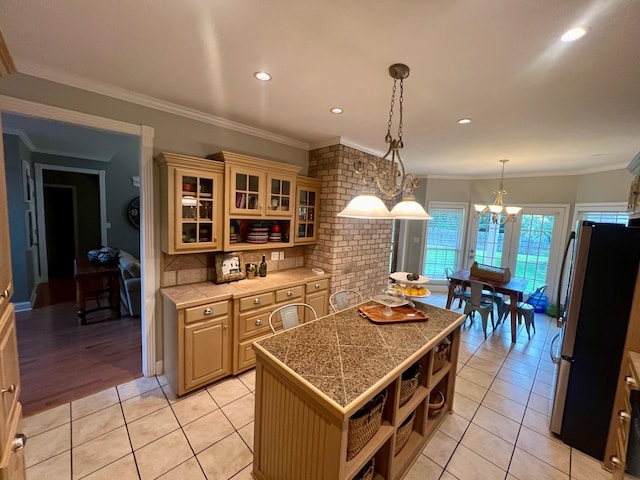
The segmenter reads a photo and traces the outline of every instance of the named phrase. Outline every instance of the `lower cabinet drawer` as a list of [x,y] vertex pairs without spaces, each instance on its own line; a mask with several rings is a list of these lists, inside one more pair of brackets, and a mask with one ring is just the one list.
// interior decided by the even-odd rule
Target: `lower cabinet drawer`
[[276,303],[287,302],[287,303],[297,301],[301,298],[304,292],[304,289],[302,285],[293,287],[279,290],[275,293]]
[[[275,308],[265,309],[255,313],[254,312],[242,314],[238,316],[239,323],[238,328],[239,339],[244,340],[259,335],[263,335],[271,332],[268,320],[271,313]],[[277,314],[274,319],[274,328],[278,329],[282,327],[282,323]]]
[[329,279],[322,279],[316,281],[308,282],[306,285],[306,293],[309,294],[317,291],[329,289]]
[[252,346],[253,341],[249,341],[245,342],[242,342],[238,345],[236,373],[242,370],[256,366],[255,365],[255,353]]
[[214,318],[228,313],[228,302],[226,301],[202,305],[185,309],[185,323],[190,323],[192,322],[210,318]]

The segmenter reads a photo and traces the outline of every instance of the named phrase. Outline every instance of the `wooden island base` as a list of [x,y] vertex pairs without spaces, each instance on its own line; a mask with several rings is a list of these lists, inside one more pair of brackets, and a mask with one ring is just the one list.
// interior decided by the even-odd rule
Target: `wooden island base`
[[[453,312],[425,304],[430,320],[424,323],[375,326],[358,316],[356,307],[317,320],[259,342],[254,346],[257,358],[256,375],[256,399],[253,477],[259,480],[296,479],[348,480],[362,477],[362,470],[368,468],[373,458],[374,478],[399,479],[404,476],[448,414],[452,412],[461,323],[465,317]],[[347,460],[350,420],[355,413],[382,392],[386,392],[386,400],[382,414],[382,424],[375,434],[353,458]],[[420,366],[418,385],[413,395],[401,405],[400,401],[403,382],[402,373],[413,369],[416,363]],[[408,440],[396,454],[396,446],[406,420],[412,420]],[[383,351],[393,357],[390,368],[383,372],[377,371],[385,362],[371,352]],[[444,406],[434,414],[429,414],[429,402],[435,404],[441,398],[440,392],[445,396]],[[446,338],[450,343],[445,356],[436,353],[436,349]],[[378,333],[382,344],[372,347],[370,342]],[[336,355],[341,376],[332,371]],[[421,331],[424,335],[421,347],[416,337]],[[337,345],[331,345],[332,337],[337,339]],[[356,340],[367,346],[354,346]]]

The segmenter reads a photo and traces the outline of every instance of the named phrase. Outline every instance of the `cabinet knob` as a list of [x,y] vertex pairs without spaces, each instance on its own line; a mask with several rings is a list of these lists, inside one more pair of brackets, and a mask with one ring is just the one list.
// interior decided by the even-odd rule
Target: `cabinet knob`
[[262,325],[263,322],[262,319],[258,319],[255,321],[255,325],[258,326]]
[[621,461],[620,460],[617,456],[613,455],[610,458],[610,462],[611,462],[614,468],[618,468],[621,465]]
[[631,386],[629,387],[634,387],[636,386],[636,382],[634,378],[631,376],[626,376],[624,380],[626,385]]
[[12,443],[12,451],[15,452],[20,450],[24,448],[26,444],[27,440],[27,439],[26,435],[22,434],[17,434],[13,440]]
[[203,314],[205,315],[209,315],[213,313],[213,309],[209,307],[208,307],[204,309]]
[[13,394],[15,392],[16,388],[17,387],[13,384],[12,384],[7,388],[2,388],[0,391],[1,394],[9,393]]
[[213,239],[215,243],[217,240],[217,236],[214,236]]
[[289,290],[287,293],[287,297],[288,295],[289,297],[293,295],[293,292]]
[[226,324],[225,323],[223,327],[225,331],[226,330],[228,329],[228,325]]
[[629,413],[624,410],[620,410],[618,413],[619,418],[623,421],[628,421],[630,420],[630,416]]
[[9,298],[9,290],[5,289],[0,295],[1,297],[5,298]]
[[320,288],[320,284],[318,283],[316,283],[315,286],[316,289],[319,289]]
[[253,303],[255,304],[259,304],[263,302],[262,301],[260,298],[255,298]]

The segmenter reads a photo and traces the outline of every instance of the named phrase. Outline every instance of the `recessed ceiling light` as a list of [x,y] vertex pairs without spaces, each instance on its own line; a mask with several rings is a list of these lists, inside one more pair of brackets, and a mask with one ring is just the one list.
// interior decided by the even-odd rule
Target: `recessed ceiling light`
[[458,124],[468,124],[472,122],[473,121],[469,118],[462,118],[457,121]]
[[583,37],[587,33],[587,29],[584,27],[577,27],[569,30],[562,35],[561,41],[566,42],[571,42],[579,39]]
[[267,81],[271,79],[271,75],[269,73],[261,71],[259,71],[254,73],[254,77],[259,80],[263,81]]
[[331,113],[336,114],[341,114],[343,113],[343,109],[338,107],[335,107],[330,109]]

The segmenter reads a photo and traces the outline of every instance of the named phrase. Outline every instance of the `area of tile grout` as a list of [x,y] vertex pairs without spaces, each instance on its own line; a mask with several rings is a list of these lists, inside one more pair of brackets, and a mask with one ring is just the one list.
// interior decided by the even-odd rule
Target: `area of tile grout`
[[[178,399],[162,376],[138,379],[23,419],[21,429],[28,437],[25,453],[28,480],[96,480],[117,478],[121,480],[182,479],[205,480],[252,479],[255,373],[251,370],[236,377],[229,377]],[[515,480],[541,479],[584,480],[610,479],[611,474],[600,467],[600,462],[566,445],[548,431],[556,368],[549,358],[549,345],[558,330],[554,320],[543,314],[536,314],[536,331],[529,340],[523,325],[518,325],[517,343],[511,344],[509,321],[499,325],[484,338],[480,321],[466,321],[462,330],[453,414],[448,416],[405,477],[409,480],[475,480],[481,478]],[[443,307],[447,296],[434,293],[428,302]]]

